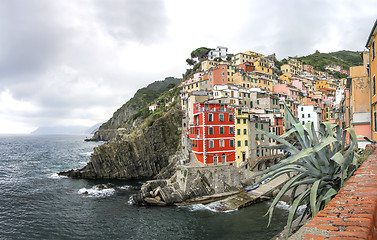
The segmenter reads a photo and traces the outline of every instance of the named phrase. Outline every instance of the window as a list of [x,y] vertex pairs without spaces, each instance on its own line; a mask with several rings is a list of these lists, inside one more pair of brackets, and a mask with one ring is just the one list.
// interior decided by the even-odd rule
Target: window
[[255,123],[255,128],[258,128],[258,123]]
[[209,105],[207,104],[205,104],[205,109],[209,109]]
[[245,146],[248,146],[248,140],[245,140]]
[[218,164],[218,159],[217,155],[214,155],[213,160],[213,164],[216,165]]
[[229,127],[229,134],[233,134],[234,132],[234,127]]
[[373,87],[372,85],[373,89],[373,95],[376,95],[376,85],[375,74],[373,77]]
[[209,114],[208,117],[208,121],[213,121],[213,114]]
[[226,162],[226,156],[223,152],[222,157],[222,164],[225,164]]
[[219,147],[224,147],[224,140],[219,140]]
[[237,119],[237,124],[240,124],[240,119]]
[[237,141],[237,146],[240,147],[241,147],[241,141]]
[[237,129],[237,135],[240,135],[240,129]]
[[241,109],[238,109],[238,115],[241,115],[242,114]]
[[310,114],[308,114],[308,118],[310,118]]
[[255,139],[255,140],[259,140],[259,137],[257,133]]
[[372,47],[372,60],[376,59],[375,58],[375,43],[373,40]]
[[248,134],[247,133],[247,129],[244,129],[243,132],[244,135]]
[[230,139],[230,147],[234,147],[234,140],[232,139]]
[[220,108],[221,111],[224,111],[225,108],[224,105],[221,105]]
[[263,126],[264,127],[262,123],[261,125],[261,129],[263,130]]
[[302,114],[302,118],[306,117],[304,116],[306,115]]
[[374,112],[374,116],[373,120],[374,126],[374,132],[377,132],[377,112]]
[[214,148],[214,142],[215,141],[211,140],[209,142],[209,148]]
[[243,119],[243,124],[246,124],[246,119]]
[[259,105],[259,100],[257,100],[257,105]]
[[229,121],[232,122],[233,120],[233,114],[229,114]]
[[219,121],[224,121],[224,114],[219,114]]
[[213,135],[213,127],[209,127],[209,132],[208,130],[209,134],[209,135]]
[[224,134],[224,127],[220,127],[219,129],[219,133],[222,134]]

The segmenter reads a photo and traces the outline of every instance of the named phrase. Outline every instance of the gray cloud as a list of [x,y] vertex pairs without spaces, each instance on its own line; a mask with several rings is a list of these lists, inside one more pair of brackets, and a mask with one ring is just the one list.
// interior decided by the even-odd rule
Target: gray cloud
[[[178,3],[174,1],[144,0],[84,0],[76,1],[54,0],[12,0],[0,2],[0,95],[5,92],[11,95],[13,99],[0,100],[0,116],[6,115],[10,122],[30,122],[33,126],[54,125],[58,122],[81,121],[87,120],[102,121],[108,118],[140,88],[156,80],[161,80],[167,76],[179,77],[185,68],[185,61],[191,51],[200,46],[215,47],[219,45],[227,46],[230,52],[250,50],[265,54],[276,53],[279,59],[290,56],[311,54],[316,50],[325,51],[334,51],[343,49],[362,50],[375,19],[376,9],[370,1],[353,2],[349,0],[341,1],[327,1],[323,0],[309,1],[296,0],[292,1],[240,1],[236,0],[231,3],[223,1],[213,1],[215,13],[210,10],[211,3],[207,2],[200,8],[201,1]],[[6,105],[6,100],[17,107],[14,111]],[[242,19],[238,10],[237,3],[242,9]],[[30,107],[31,111],[26,111],[24,104]],[[227,7],[232,6],[232,12]]]
[[159,0],[111,0],[107,1],[97,0],[96,3],[98,6],[97,10],[98,16],[102,23],[105,30],[115,37],[122,40],[135,40],[144,43],[154,43],[159,40],[162,40],[166,35],[168,19],[165,15],[164,2]]

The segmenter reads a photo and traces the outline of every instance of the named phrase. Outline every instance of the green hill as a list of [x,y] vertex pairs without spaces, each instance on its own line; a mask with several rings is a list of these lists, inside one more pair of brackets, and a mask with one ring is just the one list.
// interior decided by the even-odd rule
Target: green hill
[[300,59],[304,64],[308,64],[316,67],[323,70],[326,65],[333,63],[342,66],[343,68],[348,70],[350,66],[355,66],[362,65],[362,61],[360,55],[361,52],[355,51],[351,51],[343,50],[341,51],[334,52],[328,53],[321,53],[317,51],[313,54],[306,56],[301,57],[297,58]]

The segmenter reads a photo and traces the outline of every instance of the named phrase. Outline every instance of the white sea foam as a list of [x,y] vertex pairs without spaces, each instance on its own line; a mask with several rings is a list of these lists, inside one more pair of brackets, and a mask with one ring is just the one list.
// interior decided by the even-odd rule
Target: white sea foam
[[47,177],[51,179],[58,179],[69,178],[66,176],[58,175],[58,173],[50,173],[52,174],[48,174]]
[[220,212],[226,213],[230,212],[237,211],[237,209],[233,210],[227,210],[225,211],[221,210],[221,201],[218,201],[207,204],[197,204],[185,206],[182,206],[189,209],[189,211],[193,212],[196,211],[203,211]]
[[124,185],[126,186],[122,186],[118,187],[119,189],[124,190],[129,190],[130,188],[130,186],[128,185]]
[[132,196],[130,196],[128,202],[129,205],[134,205],[135,202],[134,201]]
[[[290,210],[291,206],[290,208],[290,205],[283,201],[279,201],[276,206],[277,208],[285,210]],[[298,214],[302,214],[305,210],[307,206],[306,205],[302,205],[297,208],[297,212]]]
[[91,187],[93,188],[80,188],[82,189],[78,190],[78,194],[89,197],[103,198],[109,196],[113,195],[115,193],[115,189],[111,188],[105,189],[100,189],[96,186]]
[[85,156],[89,156],[94,152],[90,151],[92,152],[86,152],[80,153],[80,155]]
[[289,210],[290,208],[289,204],[287,204],[287,203],[283,201],[279,201],[276,205],[276,209],[277,208],[285,210]]

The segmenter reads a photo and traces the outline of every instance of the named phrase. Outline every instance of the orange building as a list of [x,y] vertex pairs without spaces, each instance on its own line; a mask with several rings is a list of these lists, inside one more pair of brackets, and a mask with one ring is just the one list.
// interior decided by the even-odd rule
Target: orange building
[[377,139],[377,109],[376,78],[377,69],[376,48],[375,44],[377,37],[377,20],[376,20],[368,38],[366,45],[366,47],[369,51],[370,67],[369,73],[370,95],[371,101],[370,99],[371,109],[371,123],[372,139],[375,140]]
[[[363,62],[363,66],[354,66],[350,68],[350,74],[351,78],[348,78],[347,87],[350,91],[350,122],[351,126],[355,129],[357,135],[362,135],[370,138],[371,136],[370,122],[371,118],[370,113],[370,95],[369,78],[368,71],[367,67],[369,63],[369,52],[365,52],[361,54]],[[359,141],[360,147],[364,147],[368,143],[361,140]]]

